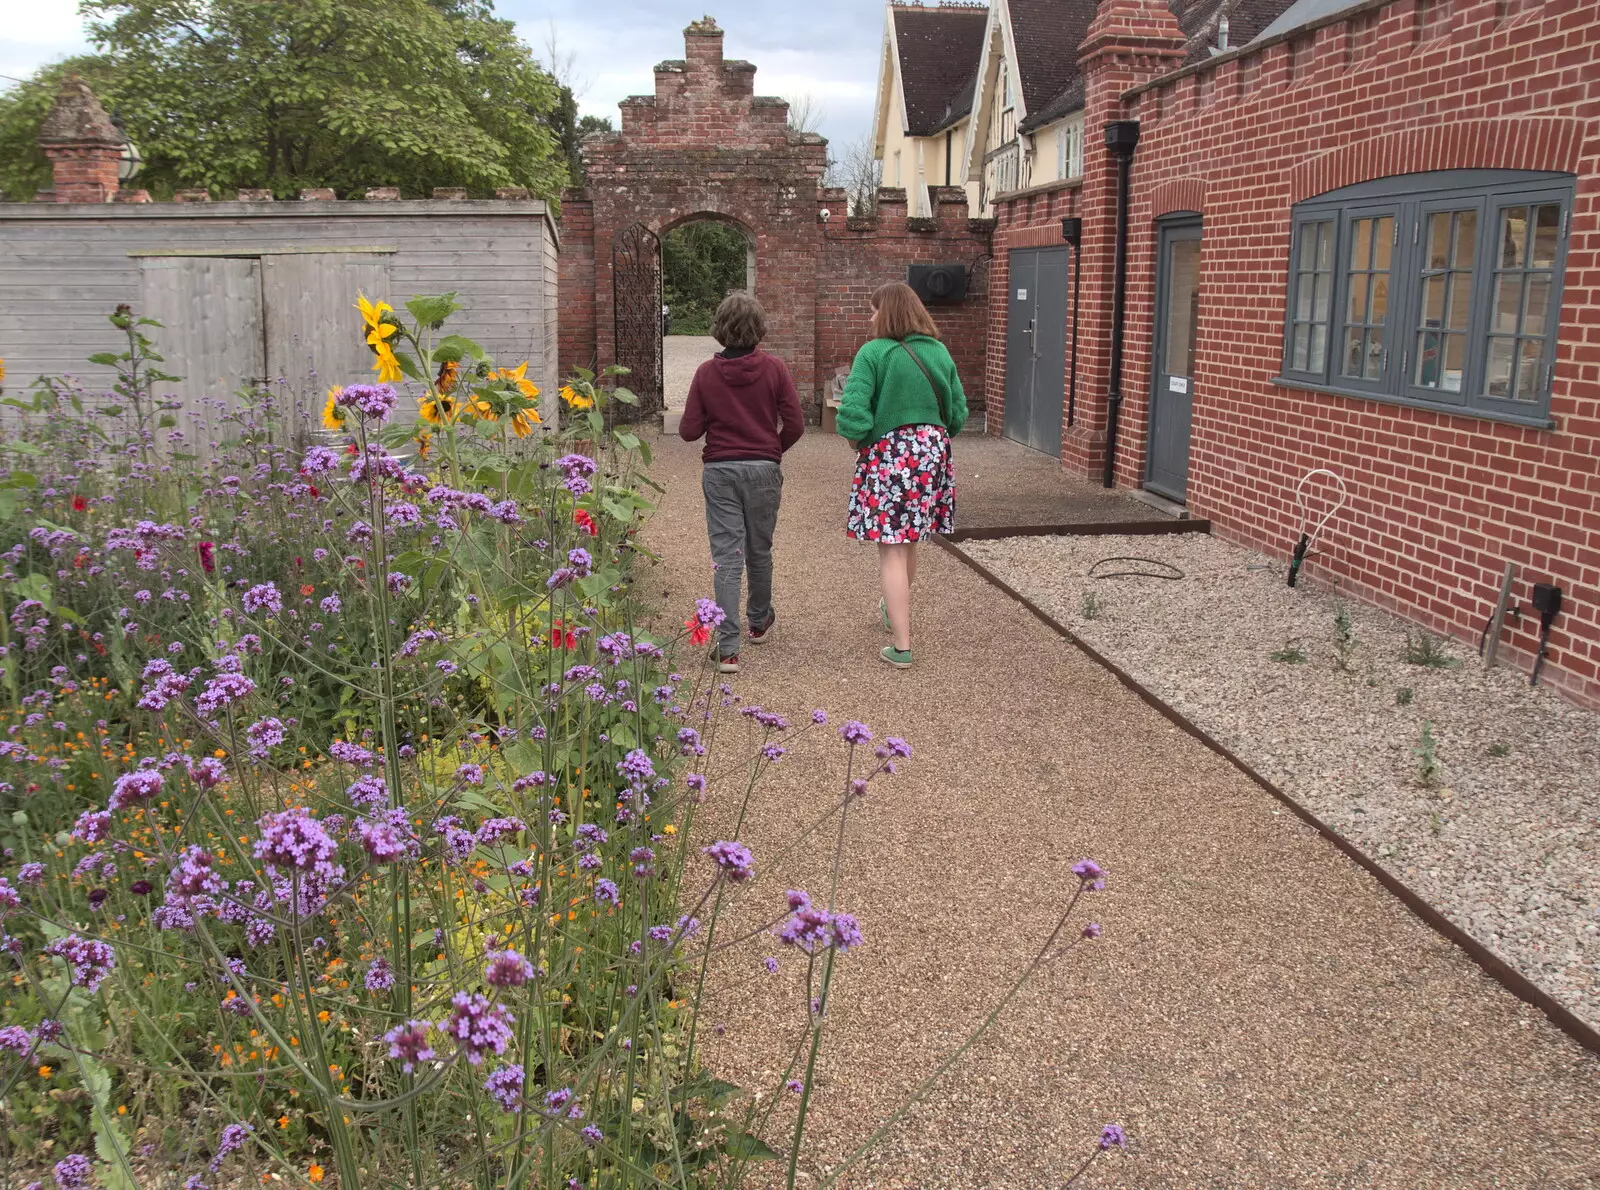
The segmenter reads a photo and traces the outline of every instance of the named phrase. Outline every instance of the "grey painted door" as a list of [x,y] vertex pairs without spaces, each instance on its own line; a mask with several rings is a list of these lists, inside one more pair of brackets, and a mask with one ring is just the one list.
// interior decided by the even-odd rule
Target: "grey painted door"
[[1033,387],[1029,446],[1058,458],[1061,453],[1065,380],[1067,300],[1070,250],[1064,246],[1039,251],[1036,283],[1038,294],[1034,348]]
[[1037,284],[1037,250],[1017,249],[1010,252],[1006,369],[1003,428],[1003,436],[1024,443],[1028,442],[1032,417],[1033,345],[1036,329]]
[[1202,227],[1198,217],[1167,222],[1160,226],[1153,378],[1145,487],[1179,502],[1186,502],[1193,400],[1193,385],[1199,290]]
[[1066,301],[1070,249],[1062,248],[1016,249],[1011,252],[1008,304],[1007,363],[1003,435],[1055,457],[1061,453],[1062,409],[1065,378]]

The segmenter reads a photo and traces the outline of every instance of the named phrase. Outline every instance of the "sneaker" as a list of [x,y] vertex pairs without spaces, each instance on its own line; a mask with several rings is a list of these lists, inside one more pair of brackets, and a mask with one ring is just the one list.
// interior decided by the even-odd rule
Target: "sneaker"
[[765,624],[759,627],[751,626],[748,631],[748,637],[751,643],[756,644],[765,643],[771,639],[775,630],[775,612],[769,614]]
[[909,649],[901,650],[891,645],[883,648],[880,652],[881,659],[892,666],[899,669],[910,669],[913,663],[912,653]]
[[726,674],[735,674],[740,672],[740,660],[738,654],[723,657],[718,655],[714,652],[710,658],[719,673]]

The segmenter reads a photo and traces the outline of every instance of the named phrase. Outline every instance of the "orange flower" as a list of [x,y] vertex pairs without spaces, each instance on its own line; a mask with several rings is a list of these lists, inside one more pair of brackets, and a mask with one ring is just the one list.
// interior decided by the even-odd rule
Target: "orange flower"
[[307,1175],[308,1180],[315,1184],[323,1181],[325,1172],[323,1167],[319,1164],[314,1163],[308,1167]]
[[303,584],[300,589],[300,595],[309,597],[314,594],[315,588],[313,584]]

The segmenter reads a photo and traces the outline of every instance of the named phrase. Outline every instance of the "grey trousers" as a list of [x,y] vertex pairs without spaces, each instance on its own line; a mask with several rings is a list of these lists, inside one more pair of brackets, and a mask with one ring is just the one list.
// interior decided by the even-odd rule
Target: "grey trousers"
[[763,625],[772,612],[772,541],[781,499],[783,477],[778,463],[765,460],[706,462],[702,479],[710,548],[713,562],[715,598],[726,617],[718,631],[719,656],[733,656],[739,652],[742,625],[739,613],[742,579],[747,570],[749,578],[747,612],[751,625]]

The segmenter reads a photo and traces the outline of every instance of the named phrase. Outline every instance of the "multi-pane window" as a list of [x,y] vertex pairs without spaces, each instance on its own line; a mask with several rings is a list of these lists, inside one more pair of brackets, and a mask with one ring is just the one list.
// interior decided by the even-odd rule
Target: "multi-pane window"
[[1070,179],[1082,176],[1083,140],[1083,124],[1080,118],[1059,125],[1057,132],[1057,149],[1056,178],[1061,179]]
[[1348,220],[1346,240],[1350,247],[1348,265],[1344,274],[1347,299],[1340,370],[1341,378],[1365,382],[1379,380],[1387,361],[1388,345],[1386,340],[1395,227],[1393,215],[1384,214],[1353,217]]
[[1328,320],[1332,290],[1332,250],[1334,226],[1330,220],[1305,221],[1299,225],[1294,246],[1295,303],[1291,312],[1290,343],[1290,371],[1320,373],[1326,369],[1328,337]]
[[1294,208],[1283,368],[1285,381],[1536,421],[1547,415],[1573,179],[1570,175],[1495,171],[1451,171],[1389,178],[1320,196]]

